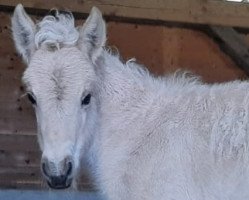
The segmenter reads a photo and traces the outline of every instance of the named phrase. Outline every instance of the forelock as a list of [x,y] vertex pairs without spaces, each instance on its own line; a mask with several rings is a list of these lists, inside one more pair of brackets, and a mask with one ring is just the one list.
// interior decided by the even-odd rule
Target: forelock
[[35,44],[37,49],[44,45],[48,47],[56,48],[60,48],[64,46],[72,46],[76,44],[78,40],[79,36],[79,33],[75,26],[74,22],[74,18],[71,12],[67,12],[63,11],[63,12],[56,10],[52,10],[49,15],[45,16],[37,25],[37,31],[35,35]]

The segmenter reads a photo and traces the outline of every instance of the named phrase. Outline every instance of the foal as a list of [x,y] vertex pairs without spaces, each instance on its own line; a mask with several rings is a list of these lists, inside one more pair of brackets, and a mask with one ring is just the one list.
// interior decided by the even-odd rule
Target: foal
[[44,176],[50,186],[57,189],[69,187],[77,175],[82,159],[88,163],[95,178],[97,186],[106,198],[112,200],[200,200],[249,199],[248,145],[249,99],[249,83],[237,81],[218,85],[208,85],[200,83],[196,78],[187,76],[186,74],[169,76],[164,78],[156,78],[152,76],[144,69],[133,61],[122,63],[118,57],[104,48],[106,39],[106,28],[101,13],[97,8],[93,8],[83,27],[75,28],[74,19],[71,13],[55,11],[45,17],[36,25],[25,12],[22,5],[17,5],[12,20],[13,35],[16,47],[28,66],[23,75],[23,81],[26,86],[28,97],[34,107],[37,119],[38,139],[42,153],[41,165]]

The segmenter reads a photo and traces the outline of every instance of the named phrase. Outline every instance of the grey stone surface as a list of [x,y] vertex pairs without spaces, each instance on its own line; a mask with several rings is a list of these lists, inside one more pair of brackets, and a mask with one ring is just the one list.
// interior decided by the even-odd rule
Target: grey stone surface
[[101,198],[99,194],[92,192],[82,192],[62,191],[44,191],[26,190],[0,190],[0,200],[103,200],[103,198]]

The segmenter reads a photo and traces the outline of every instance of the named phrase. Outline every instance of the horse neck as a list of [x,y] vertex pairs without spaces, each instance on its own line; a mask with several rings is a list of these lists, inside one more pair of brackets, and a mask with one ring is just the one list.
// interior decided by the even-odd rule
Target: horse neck
[[133,95],[137,93],[134,90],[140,86],[140,89],[144,87],[142,82],[145,80],[140,83],[139,79],[140,73],[146,73],[146,71],[142,72],[144,70],[141,68],[141,72],[133,72],[132,67],[136,68],[136,66],[128,66],[131,65],[137,65],[133,62],[127,63],[126,64],[122,63],[118,57],[107,52],[104,52],[102,57],[95,66],[98,79],[96,86],[95,96],[97,97],[96,117],[96,121],[92,128],[92,135],[89,148],[88,159],[90,165],[93,171],[96,171],[98,166],[98,152],[101,151],[100,147],[103,139],[107,137],[103,132],[103,126],[106,126],[105,122],[107,121],[112,122],[112,108],[118,107],[117,105],[121,104],[121,100],[125,96],[127,97],[132,94]]

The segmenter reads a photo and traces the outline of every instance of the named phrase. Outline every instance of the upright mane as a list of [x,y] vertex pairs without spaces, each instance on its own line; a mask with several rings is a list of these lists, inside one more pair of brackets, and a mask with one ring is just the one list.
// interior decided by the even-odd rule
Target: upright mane
[[71,12],[61,11],[55,10],[51,10],[49,14],[50,15],[45,16],[37,25],[37,31],[35,35],[35,42],[36,48],[39,48],[44,45],[51,47],[61,48],[63,46],[71,46],[75,45],[79,37],[79,33],[75,26],[74,22],[74,18]]

